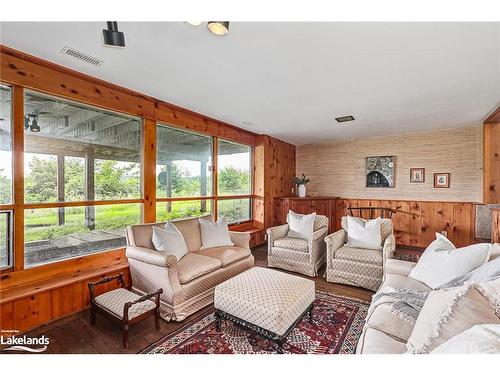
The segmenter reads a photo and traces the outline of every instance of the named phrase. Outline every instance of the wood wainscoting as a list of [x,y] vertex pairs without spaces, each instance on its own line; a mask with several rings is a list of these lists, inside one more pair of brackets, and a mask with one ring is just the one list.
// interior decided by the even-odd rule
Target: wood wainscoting
[[305,214],[315,212],[326,215],[330,217],[330,232],[341,229],[340,218],[347,215],[349,207],[387,207],[396,211],[392,218],[397,245],[422,248],[428,246],[435,238],[435,233],[446,232],[447,237],[457,246],[466,246],[476,242],[475,235],[475,202],[446,202],[424,201],[355,199],[328,197],[315,197],[299,198],[294,197],[275,199],[275,211],[278,225],[286,222],[286,215],[289,208],[295,212]]
[[336,220],[335,219],[336,229],[340,229],[340,218],[347,214],[348,207],[388,207],[396,211],[392,218],[394,225],[394,230],[397,245],[423,248],[429,245],[435,238],[435,233],[446,232],[447,237],[458,247],[469,245],[476,242],[475,235],[475,203],[469,202],[447,202],[425,201],[388,200],[345,199],[337,199]]
[[500,209],[493,209],[492,212],[492,234],[491,232],[492,238],[492,243],[500,243]]
[[[21,333],[65,316],[75,313],[88,307],[90,303],[89,291],[87,286],[89,281],[96,281],[106,276],[113,276],[123,272],[126,281],[126,285],[130,285],[130,277],[124,249],[120,249],[67,260],[29,269],[2,274],[0,286],[0,328],[5,336],[17,332]],[[119,283],[115,282],[100,286],[99,294],[119,287]]]

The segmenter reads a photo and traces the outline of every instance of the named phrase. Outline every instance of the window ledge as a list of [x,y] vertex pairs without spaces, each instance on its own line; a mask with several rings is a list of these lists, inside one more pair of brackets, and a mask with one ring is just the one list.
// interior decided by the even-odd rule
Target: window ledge
[[0,304],[10,302],[36,294],[59,288],[94,278],[101,277],[111,273],[116,273],[122,271],[127,272],[129,266],[127,262],[123,262],[115,265],[99,267],[94,269],[76,273],[71,275],[62,276],[51,280],[44,281],[22,286],[12,287],[8,289],[0,291]]

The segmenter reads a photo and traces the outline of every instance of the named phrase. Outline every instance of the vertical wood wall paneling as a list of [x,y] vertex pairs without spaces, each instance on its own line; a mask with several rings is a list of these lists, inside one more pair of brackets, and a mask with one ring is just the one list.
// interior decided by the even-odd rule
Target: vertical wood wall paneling
[[484,125],[483,132],[483,161],[484,165],[483,167],[484,179],[483,177],[484,185],[484,203],[491,204],[500,204],[500,123],[488,123]]
[[22,332],[34,327],[38,326],[51,320],[51,292],[47,291],[14,301],[14,329],[18,330]]
[[422,238],[422,204],[419,202],[413,201],[409,203],[409,245],[415,247],[423,247]]
[[[7,331],[13,330],[14,328],[14,319],[13,302],[6,302],[8,303],[1,304],[0,307],[0,330]],[[11,336],[12,334],[5,332],[2,334],[5,336]]]
[[212,150],[213,158],[213,166],[212,179],[213,185],[212,190],[214,198],[212,206],[212,213],[214,220],[218,220],[218,138],[213,136],[213,152]]
[[14,270],[24,270],[24,130],[24,90],[21,86],[12,85],[13,95],[13,141],[13,189],[14,211],[14,239],[13,243],[14,259]]
[[492,243],[500,243],[500,209],[494,209],[492,212]]
[[143,171],[143,189],[144,205],[143,210],[144,214],[143,221],[147,223],[156,221],[156,143],[156,123],[154,120],[146,119],[143,122]]

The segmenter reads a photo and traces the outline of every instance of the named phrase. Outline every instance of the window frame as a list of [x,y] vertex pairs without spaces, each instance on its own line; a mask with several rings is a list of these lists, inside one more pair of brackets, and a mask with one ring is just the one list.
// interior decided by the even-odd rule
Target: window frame
[[[140,132],[139,158],[140,170],[140,198],[104,199],[69,201],[61,202],[57,201],[53,202],[26,202],[25,195],[25,182],[24,167],[22,173],[22,191],[23,200],[15,204],[16,208],[14,214],[23,216],[22,227],[17,230],[23,231],[21,244],[13,248],[17,254],[14,254],[14,260],[18,259],[19,264],[22,256],[22,269],[29,269],[66,261],[72,259],[79,258],[105,252],[116,250],[116,248],[105,249],[94,252],[67,257],[41,264],[26,265],[25,260],[25,246],[26,242],[24,236],[26,226],[24,221],[25,215],[25,211],[31,209],[57,208],[74,207],[91,207],[103,205],[136,204],[140,204],[140,223],[144,222],[145,191],[144,190],[144,137],[145,127],[143,118],[125,113],[81,102],[56,95],[43,92],[29,88],[20,87],[23,96],[22,107],[22,113],[23,119],[25,112],[25,102],[26,94],[33,94],[37,95],[58,101],[63,101],[76,106],[102,111],[110,115],[115,114],[118,116],[125,117],[138,121]],[[23,133],[22,148],[22,160],[24,165],[24,155],[26,154],[25,131],[26,130],[22,129]],[[17,268],[15,262],[9,269]],[[14,160],[18,155],[11,158]],[[22,255],[20,250],[22,247]]]
[[[254,147],[243,143],[239,143],[219,136],[211,136],[203,133],[185,129],[175,125],[167,123],[159,120],[156,124],[156,130],[159,127],[165,127],[177,130],[182,132],[194,134],[208,138],[212,138],[212,195],[202,196],[172,197],[156,197],[156,203],[165,202],[198,201],[207,200],[211,200],[211,214],[214,220],[218,220],[218,201],[240,199],[249,199],[249,219],[244,220],[232,223],[228,223],[230,228],[239,226],[239,225],[253,222],[254,181],[253,171],[254,159]],[[237,145],[248,147],[250,155],[249,171],[250,189],[250,194],[218,195],[218,156],[219,140]],[[155,165],[155,182],[156,180],[156,163]]]

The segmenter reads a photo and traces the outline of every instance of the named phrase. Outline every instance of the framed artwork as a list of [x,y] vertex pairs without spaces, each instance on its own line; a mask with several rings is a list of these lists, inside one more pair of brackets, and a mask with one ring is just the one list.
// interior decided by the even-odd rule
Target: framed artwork
[[425,168],[410,168],[410,182],[413,183],[421,183],[425,182]]
[[366,187],[386,187],[393,188],[395,185],[394,180],[395,156],[375,156],[371,157],[366,157]]
[[434,188],[449,188],[450,186],[450,173],[434,173]]

